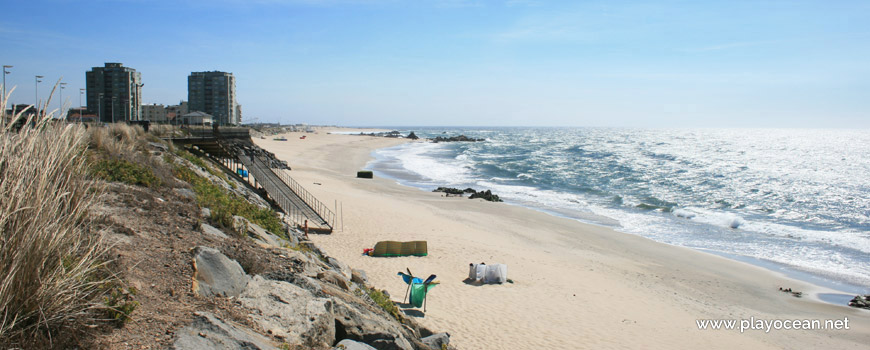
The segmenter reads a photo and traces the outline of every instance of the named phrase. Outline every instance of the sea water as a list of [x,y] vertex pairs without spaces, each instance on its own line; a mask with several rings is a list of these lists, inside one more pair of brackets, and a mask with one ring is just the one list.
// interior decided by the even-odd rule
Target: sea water
[[419,137],[458,136],[485,138],[485,142],[410,143],[376,151],[368,169],[406,185],[430,191],[440,186],[491,190],[507,202],[653,239],[664,243],[698,249],[751,262],[786,273],[850,293],[870,293],[870,132],[842,130],[704,129],[524,128],[403,128],[403,135],[413,130]]

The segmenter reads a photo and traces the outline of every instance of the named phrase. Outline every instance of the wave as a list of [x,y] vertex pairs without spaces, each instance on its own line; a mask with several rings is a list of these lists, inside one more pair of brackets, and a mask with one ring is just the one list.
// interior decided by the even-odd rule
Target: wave
[[[469,144],[409,144],[377,152],[380,163],[371,167],[405,171],[413,186],[430,189],[440,186],[490,189],[505,201],[596,224],[604,225],[666,243],[769,260],[822,274],[828,273],[853,281],[861,280],[856,271],[867,271],[870,264],[870,199],[870,186],[858,180],[870,173],[870,136],[854,133],[844,133],[828,139],[795,131],[664,130],[600,129],[546,130],[528,129],[487,130],[487,142]],[[481,131],[467,129],[450,131],[473,136]],[[825,260],[824,253],[838,257],[840,262]],[[870,287],[870,277],[861,281]]]

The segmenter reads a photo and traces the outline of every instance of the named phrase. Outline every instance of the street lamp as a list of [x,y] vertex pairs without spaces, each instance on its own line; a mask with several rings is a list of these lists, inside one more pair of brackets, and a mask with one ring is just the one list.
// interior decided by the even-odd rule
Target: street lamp
[[59,98],[59,106],[58,117],[62,119],[64,115],[63,110],[63,99],[62,94],[64,89],[67,84],[68,83],[60,83]]
[[38,85],[41,81],[40,79],[44,77],[45,76],[37,75],[35,77],[35,97],[36,103],[35,101],[36,110],[36,114],[38,118],[39,116],[39,108],[38,89]]
[[4,102],[2,114],[6,115],[5,114],[6,108],[7,94],[6,75],[11,73],[6,69],[14,67],[11,65],[3,65],[3,95],[2,97]]
[[98,115],[99,121],[100,123],[104,123],[101,112],[102,102],[104,94],[102,92],[98,94],[99,101],[98,106]]
[[82,120],[82,108],[83,110],[82,101],[82,97],[84,94],[86,90],[85,88],[80,88],[80,107],[79,111],[80,113],[80,117],[79,121],[81,124]]

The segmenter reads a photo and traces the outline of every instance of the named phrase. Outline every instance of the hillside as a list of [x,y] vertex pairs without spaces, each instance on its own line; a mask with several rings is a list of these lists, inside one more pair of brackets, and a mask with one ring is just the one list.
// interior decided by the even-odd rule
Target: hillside
[[[99,240],[88,277],[98,282],[90,290],[79,321],[38,326],[38,322],[20,333],[14,327],[3,333],[3,347],[46,348],[145,349],[329,349],[335,347],[351,349],[440,349],[449,339],[446,334],[436,335],[402,315],[388,296],[366,282],[365,271],[355,270],[326,255],[308,241],[303,233],[288,226],[256,189],[215,163],[167,143],[141,129],[122,125],[85,128],[59,125],[33,133],[29,137],[53,138],[53,134],[74,128],[82,139],[71,147],[80,147],[86,172],[81,181],[95,197],[86,210],[88,219],[83,221],[83,232]],[[3,138],[19,137],[9,131]],[[22,156],[4,153],[3,157]]]

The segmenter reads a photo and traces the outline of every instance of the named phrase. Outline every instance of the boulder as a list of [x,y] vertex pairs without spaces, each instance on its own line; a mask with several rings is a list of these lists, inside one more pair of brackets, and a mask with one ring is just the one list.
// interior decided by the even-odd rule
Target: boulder
[[276,271],[268,273],[264,276],[266,279],[287,282],[307,290],[316,296],[323,297],[327,296],[323,292],[323,288],[320,281],[316,279],[298,274],[293,273],[286,271]]
[[215,249],[201,246],[194,249],[194,259],[193,263],[194,271],[193,291],[198,295],[207,297],[216,295],[225,297],[238,296],[245,288],[248,283],[249,279],[240,265],[235,261],[230,259]]
[[362,285],[366,285],[368,283],[368,279],[365,271],[364,270],[356,269],[352,269],[352,274],[351,281],[358,284]]
[[330,256],[327,260],[330,265],[338,272],[341,274],[349,281],[352,277],[352,269],[347,265],[336,259]]
[[281,339],[287,344],[312,348],[329,348],[335,340],[335,328],[333,312],[333,303],[330,299],[317,297],[307,290],[286,282],[280,281],[268,280],[260,276],[255,276],[238,299],[243,306],[254,311],[250,315],[252,321],[272,335]]
[[439,350],[448,345],[449,345],[450,336],[447,332],[441,333],[431,335],[427,337],[422,338],[421,341],[425,344],[432,349],[437,349]]
[[331,349],[336,350],[340,349],[343,350],[378,350],[374,348],[364,343],[363,343],[348,339],[344,339],[337,344]]
[[171,348],[175,350],[200,350],[223,349],[248,349],[255,350],[278,349],[269,339],[251,330],[235,324],[229,321],[224,321],[209,312],[196,312],[192,323],[177,332],[177,336]]
[[357,307],[339,298],[334,298],[335,328],[336,334],[342,338],[350,339],[363,342],[370,345],[379,350],[411,350],[416,349],[405,336],[400,324],[384,313],[374,312],[364,307]]
[[173,189],[173,191],[180,196],[183,197],[190,199],[195,199],[196,195],[192,190],[184,188],[177,188]]
[[221,238],[227,238],[229,237],[225,234],[219,229],[207,224],[203,223],[201,225],[201,229],[203,233],[215,236]]
[[296,245],[299,241],[293,242],[289,241],[270,232],[243,217],[237,216],[233,216],[233,227],[235,231],[243,235],[249,236],[263,246],[283,247],[291,245]]
[[209,218],[211,215],[211,210],[208,208],[201,208],[201,216],[205,218]]
[[344,276],[333,270],[326,270],[328,271],[323,271],[317,274],[317,279],[322,280],[320,281],[331,283],[346,291],[350,291],[349,280],[344,277]]

